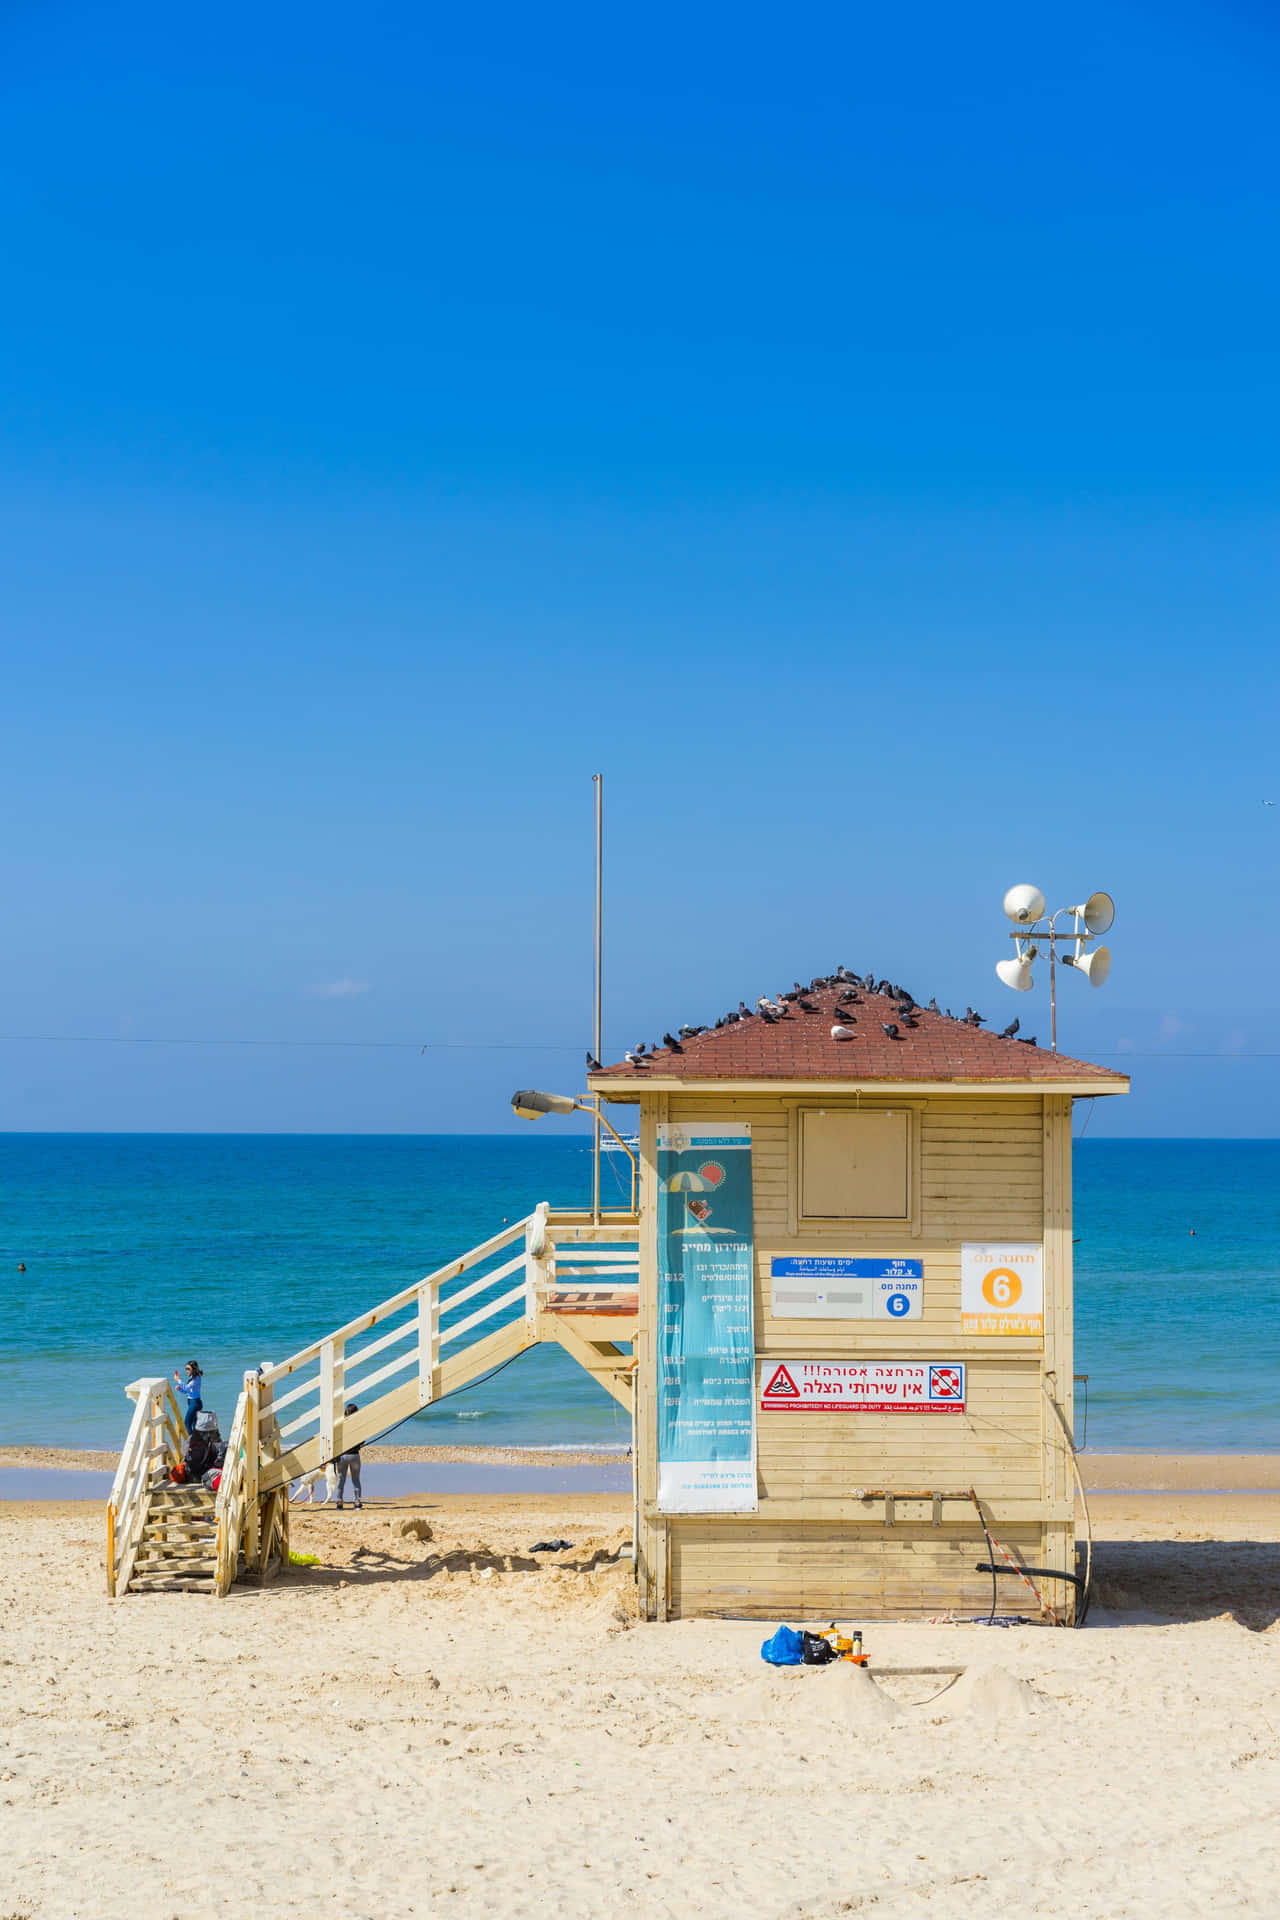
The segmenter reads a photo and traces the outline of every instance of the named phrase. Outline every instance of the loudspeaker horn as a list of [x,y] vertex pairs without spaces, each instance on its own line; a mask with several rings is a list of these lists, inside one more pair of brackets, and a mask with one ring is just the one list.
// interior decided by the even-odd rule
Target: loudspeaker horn
[[1092,893],[1083,908],[1084,925],[1090,934],[1099,935],[1109,931],[1114,921],[1115,913],[1114,903],[1109,895],[1101,891]]
[[1046,910],[1045,898],[1038,888],[1028,884],[1021,884],[1011,887],[1004,896],[1002,909],[1015,924],[1029,925],[1042,918]]
[[1023,955],[1013,959],[1002,960],[996,964],[996,972],[1002,983],[1013,990],[1022,991],[1029,991],[1033,985],[1030,960]]
[[1091,952],[1078,954],[1072,961],[1074,968],[1085,975],[1093,987],[1098,988],[1107,980],[1111,966],[1111,957],[1109,949],[1105,946],[1099,946]]

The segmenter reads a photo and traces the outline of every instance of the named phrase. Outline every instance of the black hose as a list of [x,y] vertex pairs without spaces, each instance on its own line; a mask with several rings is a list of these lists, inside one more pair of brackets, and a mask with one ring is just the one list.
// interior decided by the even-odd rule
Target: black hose
[[989,1572],[993,1575],[993,1583],[998,1576],[1025,1576],[1029,1578],[1050,1579],[1071,1583],[1082,1592],[1086,1583],[1080,1576],[1063,1571],[1021,1566],[999,1566],[990,1561],[976,1564],[976,1571]]
[[978,1570],[990,1571],[992,1578],[992,1602],[987,1624],[992,1625],[995,1620],[998,1603],[998,1590],[996,1576],[997,1570],[994,1564],[996,1548],[987,1526],[981,1506],[975,1492],[970,1495],[978,1515],[991,1558],[991,1563],[979,1563]]

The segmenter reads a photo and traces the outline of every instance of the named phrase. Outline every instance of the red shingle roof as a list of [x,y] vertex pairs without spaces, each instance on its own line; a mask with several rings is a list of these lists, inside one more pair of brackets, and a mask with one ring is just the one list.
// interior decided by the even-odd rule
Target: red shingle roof
[[[989,1081],[1113,1081],[1117,1092],[1127,1087],[1126,1075],[1013,1039],[1006,1039],[945,1015],[916,1008],[914,1030],[904,1026],[894,998],[857,989],[862,1003],[837,1011],[836,1002],[844,987],[828,986],[803,994],[815,1013],[788,1003],[786,1015],[771,1025],[757,1015],[683,1041],[679,1052],[663,1047],[645,1056],[651,1066],[609,1065],[589,1077],[636,1085],[652,1079],[710,1080]],[[844,1041],[832,1038],[831,1030],[843,1014],[855,1037]],[[901,1037],[894,1039],[882,1029],[896,1023]]]

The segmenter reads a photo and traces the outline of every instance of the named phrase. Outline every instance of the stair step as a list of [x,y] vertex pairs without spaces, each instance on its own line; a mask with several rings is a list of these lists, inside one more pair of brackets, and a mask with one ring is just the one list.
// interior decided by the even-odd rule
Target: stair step
[[182,1561],[184,1568],[195,1560],[203,1567],[216,1567],[217,1559],[211,1540],[192,1540],[189,1546],[169,1546],[160,1540],[145,1540],[137,1551],[136,1564],[140,1568],[145,1560],[155,1566],[155,1561]]
[[212,1576],[201,1578],[171,1578],[152,1575],[140,1577],[136,1574],[130,1577],[128,1592],[202,1592],[211,1595],[216,1588]]
[[203,1586],[214,1585],[216,1578],[216,1566],[212,1563],[178,1563],[170,1565],[162,1563],[144,1563],[135,1567],[130,1584],[152,1585],[158,1582],[176,1581],[183,1582],[191,1581]]

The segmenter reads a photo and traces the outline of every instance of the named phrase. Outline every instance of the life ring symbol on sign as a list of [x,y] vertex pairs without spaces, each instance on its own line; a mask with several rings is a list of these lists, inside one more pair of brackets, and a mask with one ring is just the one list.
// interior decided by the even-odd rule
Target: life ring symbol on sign
[[982,1294],[991,1306],[998,1308],[1009,1308],[1015,1306],[1022,1294],[1022,1281],[1018,1275],[1006,1267],[996,1267],[987,1272],[982,1281]]

